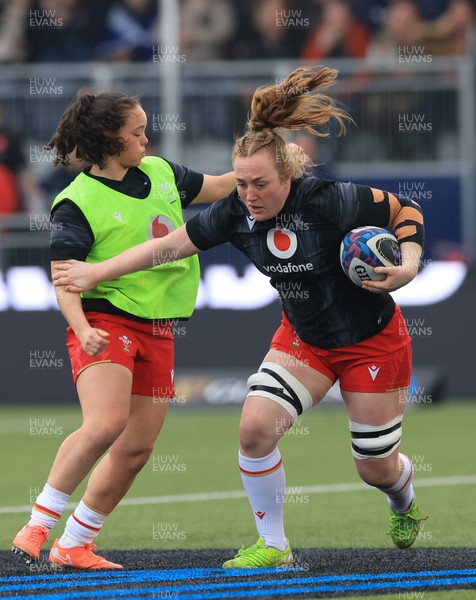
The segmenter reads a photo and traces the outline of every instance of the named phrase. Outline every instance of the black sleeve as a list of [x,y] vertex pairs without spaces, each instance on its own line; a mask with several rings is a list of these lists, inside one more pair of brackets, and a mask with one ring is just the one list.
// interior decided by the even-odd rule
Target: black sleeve
[[63,199],[59,204],[54,207],[51,216],[50,255],[51,260],[63,260],[74,259],[84,261],[89,253],[94,241],[94,236],[89,224],[81,210],[72,202],[67,199]]
[[176,184],[180,196],[182,207],[187,208],[192,201],[197,197],[201,190],[203,185],[204,175],[196,172],[183,166],[171,162],[164,159],[169,164],[173,171],[175,176]]
[[360,226],[372,225],[380,227],[388,227],[390,212],[388,201],[374,202],[371,188],[351,183],[336,182],[323,189],[323,194],[319,196],[319,210],[333,223],[340,229],[345,232]]
[[187,221],[186,225],[186,229],[192,243],[201,250],[205,250],[229,241],[230,233],[230,206],[232,202],[231,198],[234,193],[229,196],[211,205]]

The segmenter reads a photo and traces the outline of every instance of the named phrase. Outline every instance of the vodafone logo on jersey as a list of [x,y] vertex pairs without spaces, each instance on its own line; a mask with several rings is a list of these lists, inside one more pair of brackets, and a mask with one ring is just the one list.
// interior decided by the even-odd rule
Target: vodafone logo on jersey
[[295,254],[297,247],[297,238],[294,232],[285,228],[271,228],[267,234],[267,246],[271,253],[278,258],[285,259],[289,258]]
[[[297,236],[291,229],[277,227],[270,229],[267,233],[267,246],[271,253],[280,259],[287,259],[293,256],[297,249]],[[263,265],[263,268],[266,273],[293,273],[309,271],[313,270],[313,264],[310,262],[303,264],[295,264],[288,262],[287,264],[269,265]]]
[[150,220],[148,227],[148,239],[160,238],[164,237],[176,229],[171,219],[163,215],[157,215]]

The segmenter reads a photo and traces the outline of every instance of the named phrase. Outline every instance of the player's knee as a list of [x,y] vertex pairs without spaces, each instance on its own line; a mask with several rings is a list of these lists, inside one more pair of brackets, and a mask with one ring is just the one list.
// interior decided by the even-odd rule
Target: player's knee
[[145,465],[148,461],[153,451],[154,445],[146,445],[141,445],[135,448],[129,448],[123,451],[117,450],[112,458],[128,476],[137,474]]
[[255,414],[251,416],[244,415],[241,420],[239,429],[240,443],[241,450],[247,453],[252,453],[259,450],[266,450],[269,445],[274,446],[276,442],[276,436],[275,427],[273,427],[273,422],[266,414],[258,415]]
[[127,421],[117,420],[112,420],[107,423],[100,424],[96,423],[89,427],[84,427],[87,441],[89,445],[98,449],[105,451],[112,445],[125,429]]
[[397,450],[400,444],[402,429],[402,414],[388,423],[376,426],[349,421],[351,436],[352,453],[355,459],[357,471],[362,480],[369,485],[383,488],[392,486],[395,482],[395,471],[398,467],[398,454]]
[[250,376],[248,380],[248,391],[247,398],[252,397],[259,397],[268,398],[283,408],[289,413],[291,420],[291,424],[304,412],[312,407],[313,402],[312,397],[309,391],[294,375],[281,365],[271,362],[263,362],[258,372]]
[[247,398],[254,397],[267,398],[286,410],[290,417],[276,419],[276,411],[257,413],[253,411],[244,411],[240,425],[240,444],[243,452],[262,455],[272,451],[278,441],[300,414],[312,406],[312,397],[306,387],[291,373],[281,365],[271,362],[264,362],[260,367],[259,371],[249,377]]
[[367,459],[384,459],[391,455],[400,445],[402,430],[402,422],[403,416],[400,415],[391,421],[381,425],[370,425],[349,421],[349,426],[351,434],[351,447],[354,458],[358,461],[365,461]]
[[374,487],[386,489],[392,487],[395,483],[395,473],[396,469],[394,461],[388,460],[371,459],[363,461],[356,461],[356,465],[357,471],[361,479],[367,484]]

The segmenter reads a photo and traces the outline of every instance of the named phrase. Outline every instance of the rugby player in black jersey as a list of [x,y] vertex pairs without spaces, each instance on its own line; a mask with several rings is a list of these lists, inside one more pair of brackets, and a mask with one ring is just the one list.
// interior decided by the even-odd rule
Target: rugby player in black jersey
[[[270,281],[281,297],[283,318],[260,369],[250,377],[240,425],[239,466],[260,539],[224,564],[224,568],[256,568],[292,564],[293,556],[282,524],[286,477],[277,442],[301,414],[320,401],[338,378],[349,419],[352,453],[361,479],[386,494],[390,508],[390,536],[400,549],[413,545],[422,523],[412,488],[413,467],[409,458],[399,451],[403,415],[411,369],[411,342],[401,313],[389,293],[409,283],[416,276],[423,243],[423,218],[419,205],[404,197],[364,186],[324,180],[308,175],[312,163],[295,144],[287,144],[276,129],[305,130],[316,136],[327,136],[330,121],[334,118],[343,133],[348,115],[320,90],[334,84],[338,72],[327,68],[316,70],[301,68],[292,72],[281,84],[257,89],[254,94],[246,133],[235,142],[232,157],[238,187],[231,195],[206,209],[170,235],[140,245],[95,266],[72,261],[58,265],[54,284],[65,285],[68,291],[84,291],[99,282],[152,266],[160,255],[166,260],[183,258],[226,242],[241,250]],[[377,269],[387,277],[382,281],[366,281],[360,289],[344,275],[339,262],[339,245],[344,235],[353,228],[367,225],[392,228],[401,245],[402,265]]]

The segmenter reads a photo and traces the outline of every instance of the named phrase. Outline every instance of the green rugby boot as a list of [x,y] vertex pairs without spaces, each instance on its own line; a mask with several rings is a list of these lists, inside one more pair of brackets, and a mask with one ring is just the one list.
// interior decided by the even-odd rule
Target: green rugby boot
[[263,568],[284,567],[293,565],[293,556],[288,542],[287,550],[281,551],[272,547],[265,546],[263,538],[261,536],[256,543],[247,548],[242,547],[238,552],[233,559],[227,561],[223,564],[223,568],[246,568],[248,569]]
[[409,510],[403,513],[397,513],[390,509],[390,531],[386,533],[391,536],[393,542],[397,547],[402,549],[410,547],[415,541],[421,529],[421,522],[427,519],[428,517],[422,518],[416,504],[415,499],[414,498],[411,504]]

